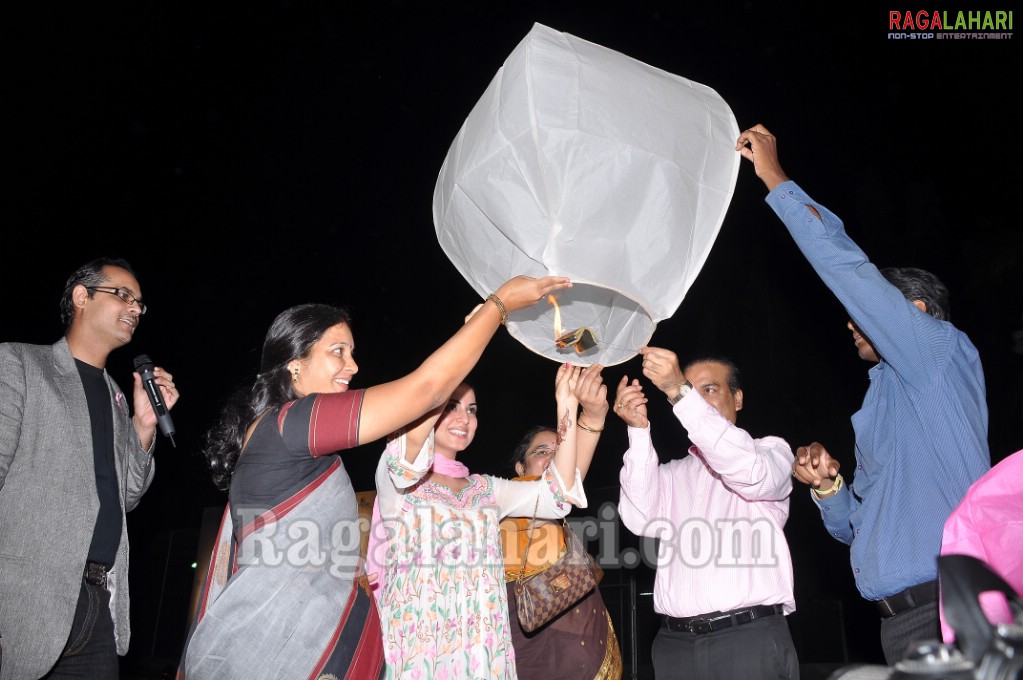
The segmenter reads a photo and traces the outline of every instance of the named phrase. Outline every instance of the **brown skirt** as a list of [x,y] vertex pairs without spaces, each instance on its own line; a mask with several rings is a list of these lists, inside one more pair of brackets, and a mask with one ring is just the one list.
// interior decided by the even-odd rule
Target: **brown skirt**
[[555,677],[585,680],[620,680],[622,673],[622,662],[619,646],[610,617],[597,587],[571,608],[543,627],[531,633],[524,632],[518,623],[514,583],[508,583],[508,603],[511,621],[512,642],[515,652],[517,675],[522,680],[530,680]]

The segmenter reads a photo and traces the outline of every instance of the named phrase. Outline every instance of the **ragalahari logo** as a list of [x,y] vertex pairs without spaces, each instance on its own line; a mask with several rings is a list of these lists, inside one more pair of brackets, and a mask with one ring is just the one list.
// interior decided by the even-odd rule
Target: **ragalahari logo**
[[919,9],[917,10],[890,10],[888,14],[888,39],[897,40],[943,39],[974,40],[1007,40],[1013,38],[1013,10],[937,10]]

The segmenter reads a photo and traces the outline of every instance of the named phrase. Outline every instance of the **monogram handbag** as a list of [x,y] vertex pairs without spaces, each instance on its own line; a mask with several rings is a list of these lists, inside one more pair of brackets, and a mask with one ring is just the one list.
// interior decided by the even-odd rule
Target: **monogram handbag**
[[585,549],[578,537],[572,531],[566,520],[562,521],[566,549],[564,554],[552,565],[540,572],[524,576],[528,553],[532,540],[536,512],[535,508],[533,521],[530,525],[530,533],[519,576],[514,585],[519,622],[525,632],[532,632],[544,625],[575,604],[597,586],[603,575],[603,571]]

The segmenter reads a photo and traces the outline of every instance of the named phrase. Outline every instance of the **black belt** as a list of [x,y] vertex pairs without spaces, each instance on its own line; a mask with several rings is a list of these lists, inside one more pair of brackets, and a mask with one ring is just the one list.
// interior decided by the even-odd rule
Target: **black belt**
[[106,587],[108,571],[108,567],[101,563],[87,561],[84,572],[84,580],[88,583],[102,587]]
[[723,612],[715,612],[689,617],[677,617],[663,616],[664,627],[676,632],[685,632],[697,634],[705,634],[751,622],[755,620],[770,616],[783,614],[783,605],[778,604],[774,605],[763,605]]
[[938,580],[935,580],[913,586],[899,593],[875,602],[883,618],[888,618],[909,610],[938,600]]

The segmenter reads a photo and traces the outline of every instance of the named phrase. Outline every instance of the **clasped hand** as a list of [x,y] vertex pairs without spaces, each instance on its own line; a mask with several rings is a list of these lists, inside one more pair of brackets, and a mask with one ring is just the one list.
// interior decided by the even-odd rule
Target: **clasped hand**
[[797,447],[795,458],[793,462],[793,477],[799,481],[821,491],[827,491],[831,487],[839,473],[840,467],[839,461],[831,456],[822,444],[813,441],[810,445]]

